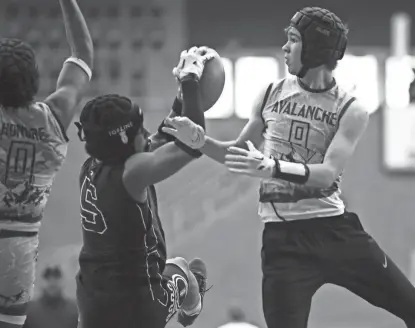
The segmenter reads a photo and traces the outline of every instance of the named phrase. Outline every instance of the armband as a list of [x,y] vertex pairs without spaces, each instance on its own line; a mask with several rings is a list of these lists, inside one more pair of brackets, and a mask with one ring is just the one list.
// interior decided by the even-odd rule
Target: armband
[[176,139],[175,142],[176,146],[183,150],[184,151],[191,156],[195,158],[199,158],[204,154],[198,150],[192,148],[188,146],[180,141]]
[[69,58],[65,60],[64,64],[68,63],[72,63],[83,69],[85,73],[86,73],[89,79],[90,82],[92,78],[92,71],[90,67],[81,59],[76,57],[69,57]]

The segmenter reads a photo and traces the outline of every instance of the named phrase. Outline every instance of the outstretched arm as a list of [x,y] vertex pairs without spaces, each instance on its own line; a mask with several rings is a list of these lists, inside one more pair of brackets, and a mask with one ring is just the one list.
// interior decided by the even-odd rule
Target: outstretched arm
[[228,147],[234,146],[246,148],[246,141],[250,140],[258,147],[262,144],[263,140],[263,136],[262,136],[265,126],[262,116],[262,109],[267,89],[264,89],[258,96],[255,102],[251,116],[249,120],[236,140],[228,141],[219,141],[207,136],[205,144],[200,150],[206,155],[216,161],[223,164],[225,161],[225,156],[228,152]]
[[159,127],[157,132],[153,134],[149,137],[150,141],[150,147],[149,151],[153,151],[167,143],[175,140],[173,137],[163,132],[162,133],[162,128],[166,119],[168,119],[176,117],[181,116],[183,105],[182,106],[183,100],[180,86],[178,92],[174,100],[171,111],[169,113],[162,122]]
[[[177,172],[195,158],[200,157],[198,152],[191,149],[176,141],[170,142],[157,149],[153,152],[145,153],[138,153],[129,158],[126,163],[123,178],[125,187],[132,197],[138,201],[142,201],[145,196],[143,192],[146,187],[157,183],[166,179]],[[183,96],[183,103],[182,116],[187,117],[199,126],[201,130],[199,133],[203,135],[204,131],[200,127],[205,127],[204,115],[199,84],[199,79],[203,71],[203,67],[195,74],[191,73],[183,77],[181,81]],[[201,56],[200,61],[207,60]]]
[[207,136],[205,144],[200,150],[206,155],[212,159],[222,164],[225,162],[225,156],[228,152],[228,148],[233,146],[246,148],[245,141],[252,140],[257,146],[261,145],[262,141],[262,132],[264,129],[264,125],[262,119],[253,115],[249,120],[245,126],[236,140],[228,141],[220,141]]
[[64,131],[69,127],[75,113],[75,109],[81,100],[92,75],[93,59],[93,43],[85,20],[76,0],[60,0],[61,7],[66,31],[67,39],[71,49],[71,56],[64,64],[58,79],[56,89],[45,101],[57,117]]

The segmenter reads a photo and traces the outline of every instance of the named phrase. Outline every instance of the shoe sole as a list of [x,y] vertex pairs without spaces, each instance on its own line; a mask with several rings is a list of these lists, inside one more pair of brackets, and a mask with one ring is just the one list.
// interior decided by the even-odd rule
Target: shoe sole
[[207,277],[207,269],[205,264],[204,261],[198,258],[195,258],[189,262],[189,267],[190,271],[195,272],[201,275],[206,279]]

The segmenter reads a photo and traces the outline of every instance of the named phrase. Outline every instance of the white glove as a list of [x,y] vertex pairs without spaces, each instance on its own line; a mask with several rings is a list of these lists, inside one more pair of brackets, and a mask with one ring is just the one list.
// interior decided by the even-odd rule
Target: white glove
[[217,55],[215,51],[206,47],[192,47],[191,49],[182,51],[178,65],[174,68],[172,72],[175,77],[181,82],[184,78],[190,74],[194,74],[199,81],[203,73],[205,63]]
[[174,117],[172,118],[167,118],[165,121],[165,125],[162,129],[162,131],[171,135],[189,147],[193,149],[200,149],[205,143],[205,131],[200,125],[196,124],[186,117]]
[[225,165],[227,166],[228,170],[234,173],[246,175],[263,178],[271,178],[275,169],[276,163],[272,158],[264,156],[265,155],[255,148],[251,141],[246,142],[249,150],[237,147],[229,147],[229,154],[225,155]]

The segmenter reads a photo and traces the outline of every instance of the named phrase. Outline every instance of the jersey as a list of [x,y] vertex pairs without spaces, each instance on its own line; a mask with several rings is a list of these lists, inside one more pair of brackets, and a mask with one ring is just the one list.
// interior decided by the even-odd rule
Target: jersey
[[16,109],[8,109],[0,107],[1,128],[0,135],[0,229],[4,229],[34,232],[38,231],[55,175],[61,167],[66,157],[68,139],[58,119],[48,105],[40,101],[29,106]]
[[[346,110],[355,99],[343,90],[334,82],[327,90],[317,91],[310,90],[303,86],[297,77],[292,76],[282,80],[273,86],[261,112],[265,124],[264,139],[264,154],[268,156],[272,154],[275,158],[294,163],[315,164],[323,163],[326,152],[338,129],[339,123]],[[293,183],[279,179],[265,179],[261,182],[259,214],[265,222],[274,221],[302,219],[341,215],[344,211],[344,204],[340,197],[341,192],[340,188],[341,174],[336,180],[333,185],[326,189],[322,189]]]
[[111,291],[126,292],[135,287],[145,287],[151,289],[152,284],[161,282],[166,260],[166,254],[165,237],[158,214],[156,193],[153,185],[147,188],[147,201],[143,203],[138,203],[130,197],[123,184],[122,178],[125,165],[113,166],[105,165],[90,157],[84,164],[80,176],[80,184],[81,194],[80,205],[83,236],[83,244],[79,258],[81,275],[89,279],[94,288]]

